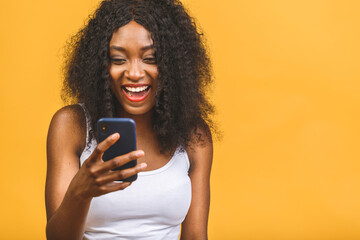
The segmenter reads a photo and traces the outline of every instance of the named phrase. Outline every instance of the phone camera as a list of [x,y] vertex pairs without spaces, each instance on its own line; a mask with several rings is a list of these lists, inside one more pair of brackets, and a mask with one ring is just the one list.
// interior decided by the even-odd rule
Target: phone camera
[[108,128],[106,123],[101,123],[100,126],[102,134],[103,133],[107,133],[108,132]]

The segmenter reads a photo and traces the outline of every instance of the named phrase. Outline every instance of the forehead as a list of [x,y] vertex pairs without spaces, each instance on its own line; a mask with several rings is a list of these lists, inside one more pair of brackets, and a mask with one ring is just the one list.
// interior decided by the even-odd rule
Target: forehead
[[121,27],[114,32],[110,41],[110,46],[115,45],[122,46],[133,45],[135,45],[133,44],[145,46],[154,44],[151,38],[151,33],[145,28],[141,25],[135,22],[136,21],[132,21],[127,24]]

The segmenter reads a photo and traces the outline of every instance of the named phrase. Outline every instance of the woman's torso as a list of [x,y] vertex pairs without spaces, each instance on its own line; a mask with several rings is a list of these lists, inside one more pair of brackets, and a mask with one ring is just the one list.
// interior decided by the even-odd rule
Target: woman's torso
[[[184,219],[188,211],[191,200],[191,184],[188,172],[190,166],[188,157],[186,151],[181,152],[177,150],[169,161],[163,166],[155,170],[138,173],[138,179],[127,188],[123,190],[96,197],[92,199],[85,226],[85,239],[157,239],[178,239],[180,231],[180,225]],[[96,140],[92,139],[91,144],[87,146],[81,155],[80,160],[81,165],[88,158],[96,146]],[[88,140],[89,123],[87,126],[87,135],[86,139]]]

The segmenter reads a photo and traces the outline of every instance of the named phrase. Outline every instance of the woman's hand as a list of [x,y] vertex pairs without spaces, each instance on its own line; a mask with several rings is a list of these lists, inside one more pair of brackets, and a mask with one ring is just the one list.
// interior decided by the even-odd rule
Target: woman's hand
[[69,186],[68,193],[80,199],[87,200],[97,196],[124,189],[129,186],[132,182],[114,182],[114,181],[128,178],[142,171],[147,167],[146,163],[137,164],[135,167],[121,170],[111,171],[114,169],[139,158],[144,156],[144,152],[141,150],[134,151],[124,155],[122,155],[105,162],[102,159],[104,152],[116,142],[120,137],[119,133],[114,133],[97,145],[95,149],[88,159],[84,161],[84,162],[77,174],[74,177]]

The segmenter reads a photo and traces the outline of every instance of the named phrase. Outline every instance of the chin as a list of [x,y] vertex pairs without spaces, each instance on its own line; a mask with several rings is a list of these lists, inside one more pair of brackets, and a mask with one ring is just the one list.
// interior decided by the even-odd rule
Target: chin
[[153,110],[153,106],[143,106],[139,107],[127,106],[122,105],[122,109],[121,109],[123,114],[127,115],[127,114],[136,116],[152,114]]

